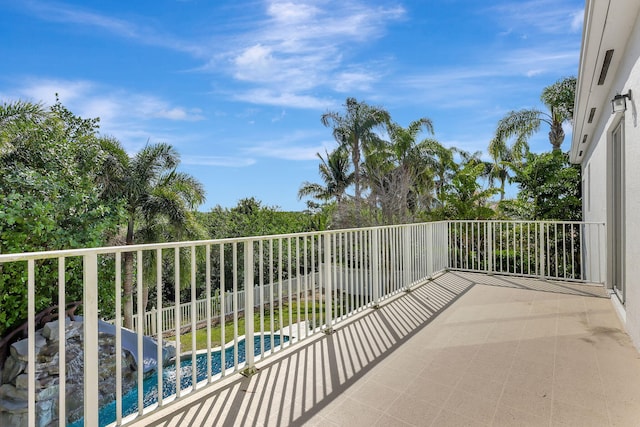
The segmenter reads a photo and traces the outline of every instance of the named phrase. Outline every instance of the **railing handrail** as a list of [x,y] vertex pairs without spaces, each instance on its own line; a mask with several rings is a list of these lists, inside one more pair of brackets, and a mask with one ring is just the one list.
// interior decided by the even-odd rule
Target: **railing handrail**
[[173,242],[152,243],[98,247],[92,248],[63,249],[59,250],[0,254],[0,263],[20,261],[26,261],[32,259],[47,259],[63,257],[80,257],[85,255],[94,254],[100,255],[129,252],[133,252],[141,250],[170,249],[222,244],[241,243],[260,240],[285,239],[295,237],[302,237],[331,235],[355,231],[363,231],[383,229],[394,229],[425,224],[437,224],[451,222],[449,221],[434,221],[434,222],[365,227],[361,228],[351,228],[293,233],[214,239],[209,239]]
[[535,223],[540,224],[540,223],[549,224],[570,224],[599,225],[605,225],[605,222],[595,221],[571,221],[549,220],[515,220],[511,219],[507,220],[489,219],[491,220],[449,220],[444,222],[451,223],[513,223],[526,223],[531,224]]

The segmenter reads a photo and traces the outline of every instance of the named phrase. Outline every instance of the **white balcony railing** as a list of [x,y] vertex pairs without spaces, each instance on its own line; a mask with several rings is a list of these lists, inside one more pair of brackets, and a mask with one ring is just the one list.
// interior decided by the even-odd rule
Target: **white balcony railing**
[[[604,224],[572,223],[480,221],[451,221],[408,225],[246,238],[0,255],[0,267],[23,266],[28,298],[28,362],[25,370],[27,403],[24,415],[29,427],[42,424],[42,401],[46,398],[56,401],[50,407],[60,409],[49,416],[62,426],[75,421],[90,425],[121,424],[236,372],[251,372],[256,362],[320,332],[329,333],[335,325],[357,312],[376,306],[389,297],[412,287],[447,269],[538,276],[562,280],[604,282]],[[82,286],[83,343],[82,420],[68,419],[66,352],[65,328],[59,327],[56,338],[59,354],[57,368],[49,371],[59,373],[56,393],[43,393],[41,377],[36,380],[36,351],[43,343],[36,343],[36,302],[44,298],[38,292],[54,290],[57,298],[52,303],[64,308],[67,302],[67,288]],[[122,298],[124,259],[132,253],[135,269],[134,316],[146,318],[143,324],[136,322],[134,348],[123,347],[123,317],[115,316],[114,367],[115,387],[112,404],[99,403],[105,391],[100,379],[99,336],[101,309],[106,289],[113,290],[115,313],[122,313],[124,302]],[[172,331],[177,354],[181,355],[186,333],[191,332],[191,348],[197,348],[196,333],[198,329],[204,330],[205,341],[200,352],[192,351],[166,365],[158,363],[155,377],[146,372],[145,332],[157,340],[156,359],[164,360],[165,333]],[[123,349],[143,356],[136,359],[134,385],[144,385],[123,390]],[[146,285],[156,307],[150,316],[142,306]],[[68,277],[67,262],[82,260],[83,272]],[[216,353],[211,336],[214,327],[219,328],[220,341],[228,347]],[[45,273],[57,268],[58,274],[54,283],[39,284]],[[217,288],[226,290],[223,304],[215,297]],[[253,321],[245,321],[250,316],[244,307],[253,307]],[[175,296],[170,304],[165,303],[167,293]],[[201,365],[200,373],[190,367]],[[225,331],[228,326],[232,332],[230,337]]]

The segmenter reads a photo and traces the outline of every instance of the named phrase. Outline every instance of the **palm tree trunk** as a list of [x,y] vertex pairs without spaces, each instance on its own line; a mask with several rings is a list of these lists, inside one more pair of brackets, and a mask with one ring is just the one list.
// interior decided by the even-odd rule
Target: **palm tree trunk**
[[562,127],[562,123],[554,120],[550,129],[549,136],[549,140],[553,147],[553,151],[561,151],[561,146],[564,140],[565,136],[564,131]]
[[359,140],[356,134],[355,140],[352,147],[352,160],[354,167],[354,174],[355,196],[356,218],[356,225],[360,227],[361,210],[360,212],[361,202],[360,173],[360,153]]

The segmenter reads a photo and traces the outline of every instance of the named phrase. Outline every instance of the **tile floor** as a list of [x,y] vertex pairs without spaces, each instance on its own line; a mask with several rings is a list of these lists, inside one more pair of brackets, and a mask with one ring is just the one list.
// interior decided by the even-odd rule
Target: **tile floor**
[[147,426],[221,425],[389,426],[640,426],[640,355],[623,331],[610,301],[601,287],[468,273],[450,272],[389,300],[377,310],[367,310],[336,327],[335,334],[315,336],[259,364],[259,373],[249,378],[234,376],[139,419],[134,425]]

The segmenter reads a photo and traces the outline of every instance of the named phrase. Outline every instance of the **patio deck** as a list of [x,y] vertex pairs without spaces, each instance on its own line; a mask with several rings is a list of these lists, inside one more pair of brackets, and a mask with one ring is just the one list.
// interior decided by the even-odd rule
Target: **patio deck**
[[472,273],[448,272],[429,282],[388,300],[377,310],[367,310],[336,326],[334,334],[315,336],[257,365],[259,373],[249,378],[234,376],[139,419],[130,426],[237,425],[401,426],[405,425],[428,426],[556,426],[640,426],[640,356],[623,330],[603,287]]

